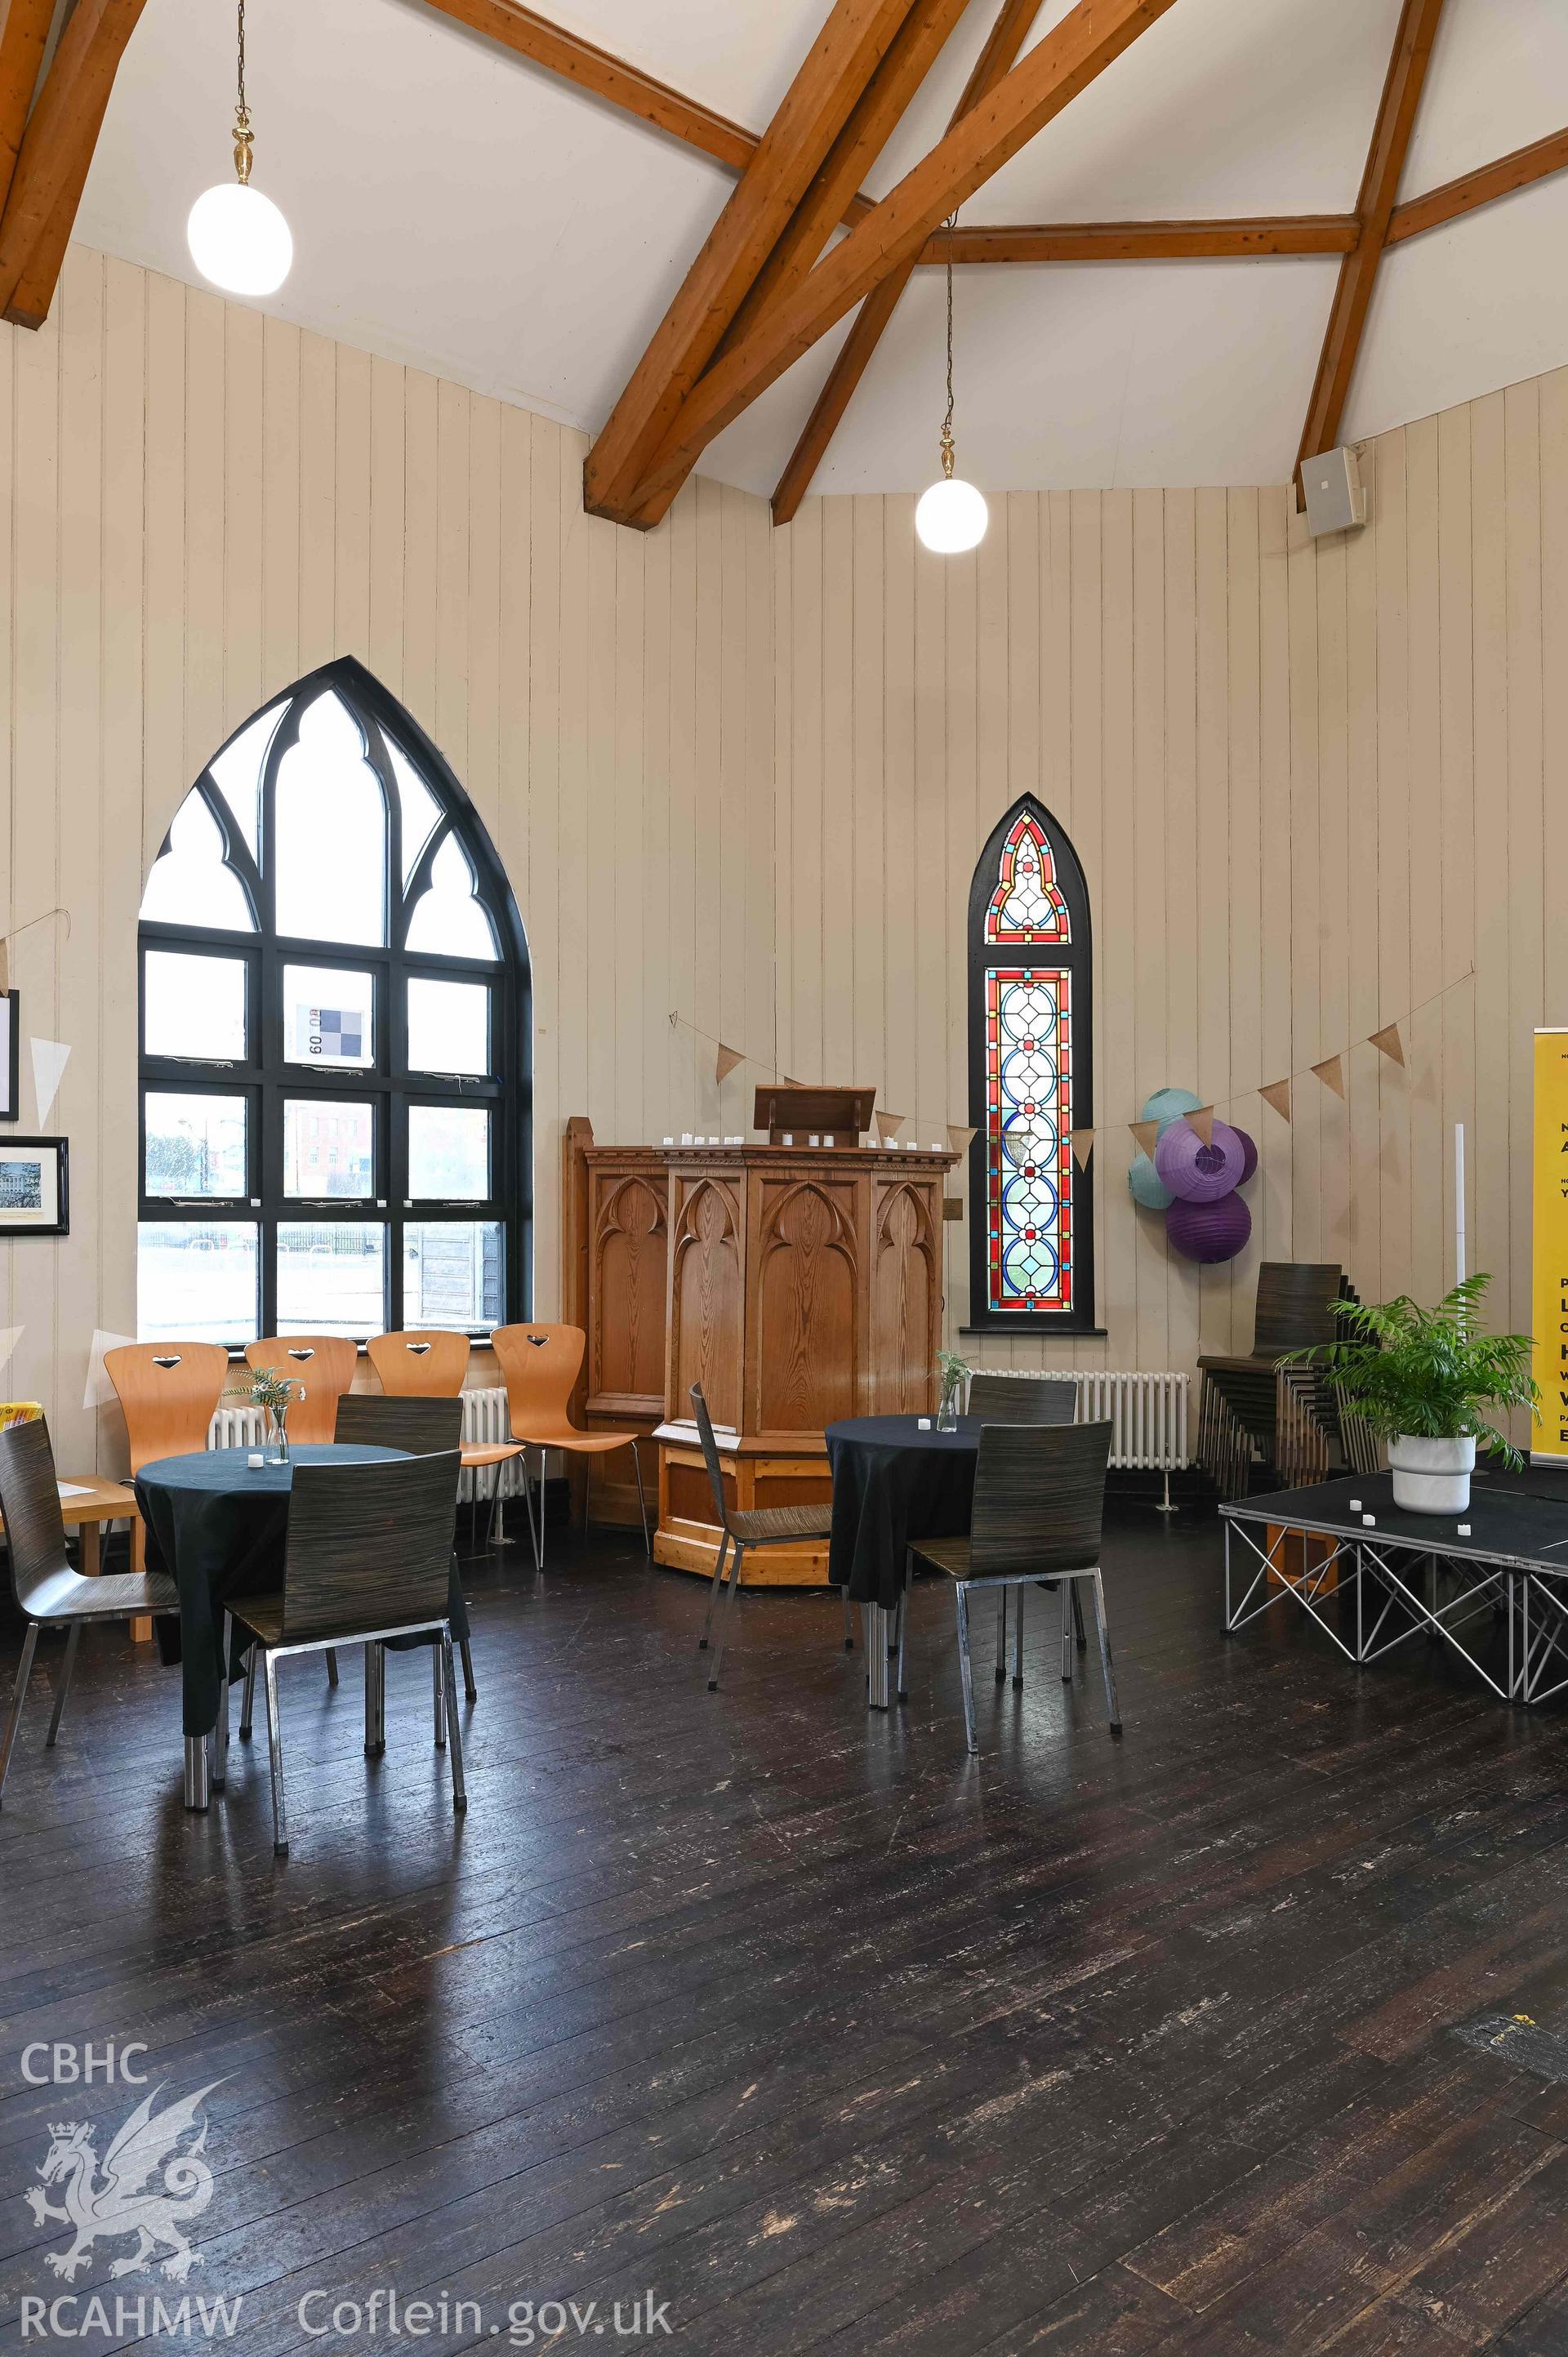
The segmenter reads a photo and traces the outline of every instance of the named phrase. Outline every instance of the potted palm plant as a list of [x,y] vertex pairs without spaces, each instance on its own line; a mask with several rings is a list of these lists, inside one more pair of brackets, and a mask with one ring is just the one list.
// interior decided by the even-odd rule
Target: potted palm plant
[[1536,1405],[1540,1396],[1530,1373],[1531,1337],[1483,1332],[1477,1320],[1490,1276],[1480,1273],[1458,1284],[1430,1309],[1403,1296],[1384,1304],[1335,1303],[1343,1329],[1341,1340],[1290,1353],[1291,1361],[1320,1366],[1336,1387],[1341,1409],[1387,1441],[1395,1504],[1412,1512],[1452,1514],[1466,1509],[1477,1441],[1506,1464],[1516,1467],[1523,1460],[1488,1415]]

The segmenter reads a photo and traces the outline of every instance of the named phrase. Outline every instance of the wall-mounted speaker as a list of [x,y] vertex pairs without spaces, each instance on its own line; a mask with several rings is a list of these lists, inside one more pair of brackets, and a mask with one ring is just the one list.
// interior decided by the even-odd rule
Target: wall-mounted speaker
[[1366,524],[1368,510],[1367,494],[1361,480],[1357,455],[1353,447],[1342,447],[1303,461],[1300,469],[1309,530],[1314,537],[1359,528]]

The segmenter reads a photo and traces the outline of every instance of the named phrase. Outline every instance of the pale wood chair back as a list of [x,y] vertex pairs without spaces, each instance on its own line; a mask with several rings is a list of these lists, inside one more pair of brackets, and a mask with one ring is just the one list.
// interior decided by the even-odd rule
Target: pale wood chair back
[[367,1343],[368,1355],[386,1394],[451,1397],[462,1392],[470,1355],[470,1343],[466,1334],[440,1329],[403,1329],[371,1337]]
[[490,1340],[508,1390],[510,1429],[514,1436],[542,1440],[545,1434],[559,1434],[569,1441],[578,1429],[571,1424],[568,1408],[585,1355],[586,1337],[583,1328],[564,1324],[515,1324],[494,1329]]
[[460,1465],[459,1452],[455,1450],[365,1464],[301,1463],[295,1468],[291,1488],[284,1585],[283,1642],[446,1620]]
[[335,1336],[295,1334],[255,1340],[246,1346],[244,1356],[252,1371],[270,1370],[290,1377],[295,1387],[286,1420],[290,1441],[309,1445],[328,1443],[333,1439],[338,1398],[351,1388],[357,1361],[357,1346],[351,1340]]
[[1075,1418],[1079,1387],[1071,1378],[1016,1377],[977,1372],[972,1377],[966,1414],[984,1424],[1070,1425]]
[[206,1342],[176,1340],[122,1345],[104,1353],[104,1364],[124,1414],[134,1475],[147,1463],[206,1448],[209,1428],[230,1375],[229,1356],[221,1346]]
[[987,1425],[982,1431],[977,1457],[971,1531],[971,1576],[977,1578],[1017,1573],[1038,1577],[1094,1567],[1099,1560],[1112,1424],[1107,1421],[1079,1425]]

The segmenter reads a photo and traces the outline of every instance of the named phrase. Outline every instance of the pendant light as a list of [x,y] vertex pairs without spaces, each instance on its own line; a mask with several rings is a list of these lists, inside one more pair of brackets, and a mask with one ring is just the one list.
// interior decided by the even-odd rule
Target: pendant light
[[956,212],[947,220],[946,312],[947,405],[940,438],[941,479],[925,490],[917,506],[915,522],[918,537],[929,551],[943,554],[962,553],[974,548],[984,536],[988,522],[987,501],[976,487],[954,475],[953,397],[953,290],[952,238],[957,218]]
[[251,184],[252,135],[245,94],[245,0],[238,0],[238,98],[233,134],[235,180],[211,187],[195,202],[188,221],[188,240],[191,255],[202,275],[224,292],[249,296],[270,296],[283,284],[293,261],[293,242],[287,222],[276,205]]

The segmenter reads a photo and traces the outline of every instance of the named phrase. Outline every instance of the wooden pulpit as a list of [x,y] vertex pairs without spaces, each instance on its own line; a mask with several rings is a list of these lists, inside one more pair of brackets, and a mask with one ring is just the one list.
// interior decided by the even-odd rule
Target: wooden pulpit
[[[720,1540],[688,1394],[700,1382],[713,1416],[732,1501],[742,1509],[824,1502],[832,1494],[822,1428],[846,1415],[935,1412],[942,1308],[942,1195],[953,1152],[854,1145],[774,1144],[598,1148],[580,1119],[567,1128],[564,1315],[588,1332],[581,1421],[647,1430],[660,1451],[658,1561],[712,1575]],[[771,1585],[824,1584],[826,1544],[803,1543],[748,1557],[747,1577]],[[625,1496],[596,1490],[596,1511],[607,1519],[636,1521],[628,1463]]]

